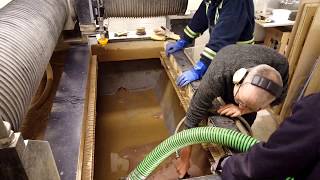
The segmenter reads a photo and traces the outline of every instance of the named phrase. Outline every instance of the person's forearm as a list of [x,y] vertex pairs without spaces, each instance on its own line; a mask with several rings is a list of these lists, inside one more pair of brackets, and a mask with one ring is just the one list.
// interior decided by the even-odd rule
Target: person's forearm
[[179,177],[179,178],[183,178],[186,174],[188,170],[190,167],[190,161],[192,149],[192,146],[189,146],[182,148],[179,153],[179,156],[177,160],[176,169],[178,173]]
[[208,105],[203,103],[204,102],[208,101],[206,96],[203,95],[201,91],[203,90],[199,89],[194,95],[191,101],[190,105],[186,114],[186,118],[185,125],[189,128],[197,127],[200,122],[207,116],[209,107]]
[[180,157],[183,161],[188,160],[190,159],[192,150],[192,146],[190,145],[191,146],[187,146],[181,149],[179,153]]
[[194,94],[191,100],[191,102],[186,115],[186,119],[185,124],[189,127],[197,127],[198,125],[202,120],[207,118],[209,114],[209,110],[212,106],[212,101],[217,97],[222,95],[224,83],[223,77],[219,75],[217,75],[217,70],[214,68],[218,67],[217,65],[213,64],[211,64],[208,68],[205,74],[202,79],[198,89]]

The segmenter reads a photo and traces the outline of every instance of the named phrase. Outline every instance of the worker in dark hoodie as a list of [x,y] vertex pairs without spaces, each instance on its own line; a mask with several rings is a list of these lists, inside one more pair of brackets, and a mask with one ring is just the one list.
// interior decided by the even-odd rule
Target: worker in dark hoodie
[[287,180],[291,179],[298,180],[320,180],[320,135],[319,131],[320,127],[320,118],[319,114],[320,106],[320,92],[306,97],[297,102],[293,108],[292,115],[286,119],[284,121],[281,125],[271,136],[267,142],[261,142],[253,146],[248,152],[239,154],[229,157],[225,157],[217,166],[218,170],[222,168],[222,179],[229,180],[245,180],[249,179],[270,180]]
[[[184,124],[184,128],[196,128],[201,121],[207,119],[210,114],[209,109],[217,109],[217,113],[227,116],[236,117],[242,116],[251,126],[255,118],[257,111],[280,103],[285,98],[287,90],[288,72],[288,63],[286,58],[272,49],[259,45],[229,45],[218,52],[214,61],[212,61],[197,90],[191,100],[190,105],[186,114],[186,118]],[[184,176],[189,168],[189,161],[191,153],[191,146],[180,150],[180,157],[177,162],[176,167],[179,174],[180,178]],[[220,97],[225,101],[226,105],[216,107],[212,107],[213,100]]]

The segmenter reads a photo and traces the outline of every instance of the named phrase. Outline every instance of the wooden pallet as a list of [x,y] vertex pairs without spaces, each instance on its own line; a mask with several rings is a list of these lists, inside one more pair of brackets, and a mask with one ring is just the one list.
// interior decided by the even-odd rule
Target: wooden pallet
[[[309,29],[303,46],[295,69],[293,73],[291,82],[288,89],[288,93],[283,105],[280,115],[280,120],[282,121],[291,114],[292,105],[297,99],[297,98],[301,92],[303,85],[308,77],[312,68],[316,61],[316,60],[320,55],[320,41],[318,40],[320,35],[320,9],[318,7],[314,17]],[[289,67],[292,68],[292,66]]]

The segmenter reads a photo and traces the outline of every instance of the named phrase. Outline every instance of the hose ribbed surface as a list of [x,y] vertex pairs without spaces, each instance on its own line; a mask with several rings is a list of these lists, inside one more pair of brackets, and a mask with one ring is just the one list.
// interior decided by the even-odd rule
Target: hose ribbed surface
[[188,0],[104,0],[105,6],[105,11],[106,17],[152,17],[170,15],[184,14],[187,8]]
[[67,13],[67,5],[65,0],[14,0],[0,10],[0,114],[3,113],[3,120],[10,122],[14,130],[17,131],[23,119],[32,97],[36,90],[40,82],[52,54],[60,34],[63,28]]
[[212,127],[201,127],[197,128],[194,128],[183,131],[170,137],[157,146],[152,152],[148,154],[140,164],[129,174],[128,179],[131,180],[137,180],[146,179],[151,172],[164,160],[174,152],[177,150],[189,145],[203,143],[214,143],[229,147],[237,150],[243,152],[248,151],[252,146],[258,142],[257,140],[251,137],[237,132],[232,130],[222,128]]

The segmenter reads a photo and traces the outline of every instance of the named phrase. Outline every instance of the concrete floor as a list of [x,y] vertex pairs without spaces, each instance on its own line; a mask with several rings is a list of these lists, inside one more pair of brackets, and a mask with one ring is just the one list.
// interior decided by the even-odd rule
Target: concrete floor
[[256,119],[253,125],[252,126],[253,136],[261,141],[267,141],[272,133],[276,130],[278,126],[277,122],[273,119],[270,113],[266,110],[262,110],[258,112]]

